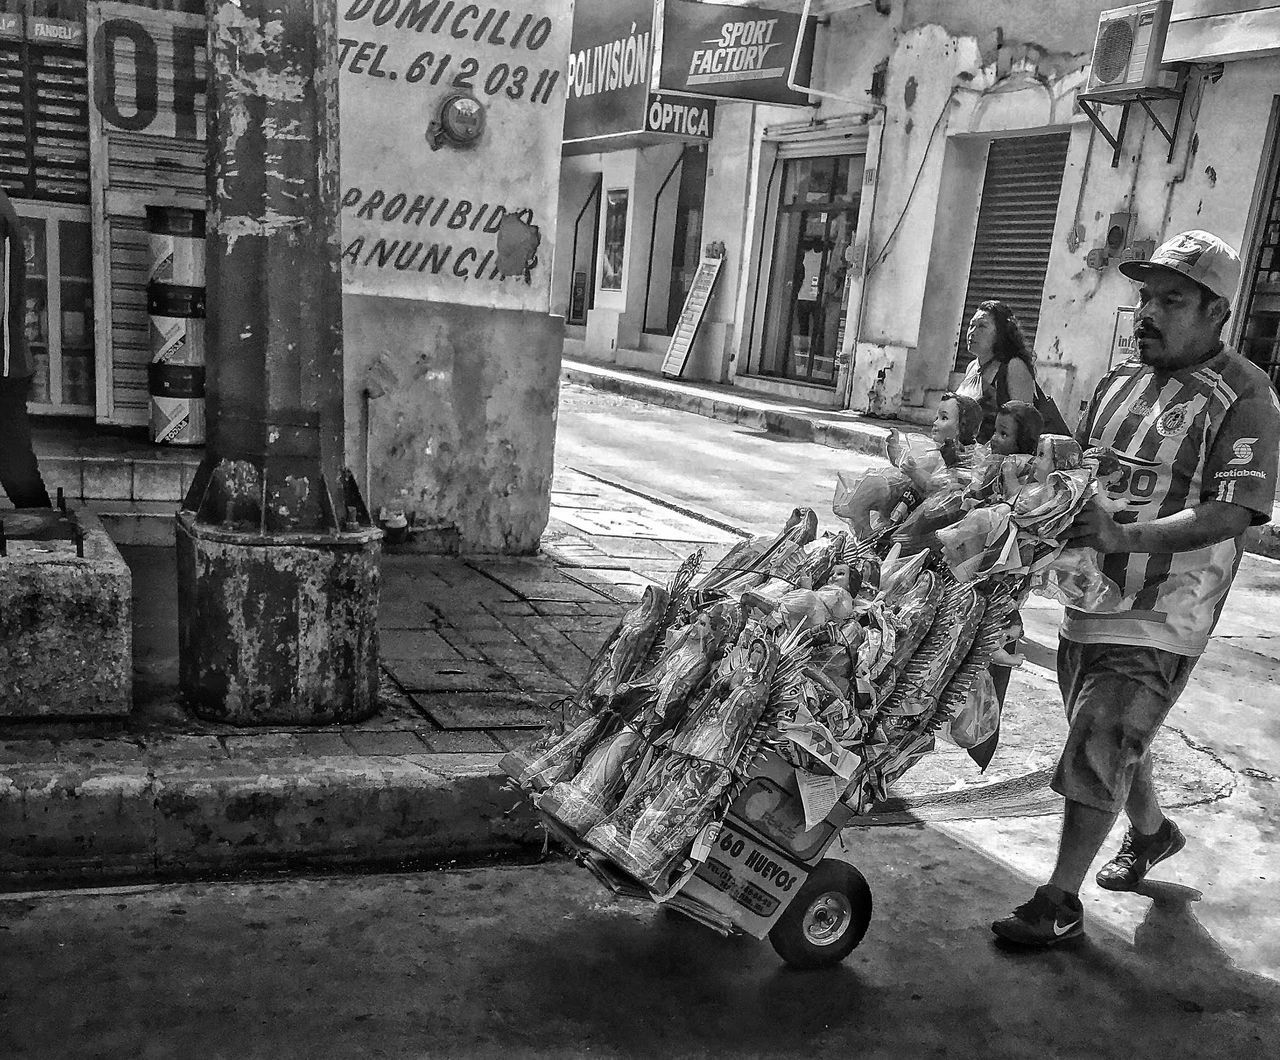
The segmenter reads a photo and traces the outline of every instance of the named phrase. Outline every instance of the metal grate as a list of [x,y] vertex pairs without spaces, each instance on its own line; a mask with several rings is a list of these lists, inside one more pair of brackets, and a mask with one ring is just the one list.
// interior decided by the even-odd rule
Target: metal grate
[[1280,387],[1280,142],[1273,147],[1267,173],[1266,214],[1253,249],[1251,268],[1245,278],[1245,304],[1240,351],[1254,363],[1267,372],[1274,386]]
[[995,299],[1008,304],[1020,323],[1029,344],[1034,345],[1066,158],[1069,133],[992,140],[989,150],[955,367],[961,371],[971,359],[963,342],[964,325],[982,301]]

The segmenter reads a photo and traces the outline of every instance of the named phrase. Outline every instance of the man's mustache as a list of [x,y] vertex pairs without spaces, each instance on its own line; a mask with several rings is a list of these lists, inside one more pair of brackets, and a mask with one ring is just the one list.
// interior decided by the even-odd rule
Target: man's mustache
[[1135,339],[1162,339],[1163,337],[1160,331],[1152,325],[1146,324],[1140,324],[1134,328],[1134,335]]

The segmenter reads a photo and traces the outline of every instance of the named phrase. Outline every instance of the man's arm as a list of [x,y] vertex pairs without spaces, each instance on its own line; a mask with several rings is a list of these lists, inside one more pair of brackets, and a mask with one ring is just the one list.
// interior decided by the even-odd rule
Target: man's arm
[[1088,506],[1065,535],[1071,545],[1092,547],[1103,553],[1175,553],[1191,551],[1237,537],[1254,522],[1252,509],[1233,503],[1211,500],[1175,514],[1145,522],[1122,524],[1093,502]]

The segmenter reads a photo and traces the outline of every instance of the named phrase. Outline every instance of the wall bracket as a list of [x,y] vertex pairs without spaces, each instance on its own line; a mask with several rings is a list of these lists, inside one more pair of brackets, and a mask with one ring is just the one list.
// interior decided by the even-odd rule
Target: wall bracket
[[[1113,148],[1112,169],[1119,166],[1130,108],[1135,104],[1139,104],[1170,146],[1166,161],[1171,164],[1184,109],[1188,79],[1188,68],[1186,64],[1177,64],[1177,84],[1172,88],[1149,87],[1139,88],[1120,94],[1112,92],[1098,93],[1081,93],[1076,97],[1079,107]],[[1151,103],[1158,100],[1177,100],[1177,110],[1172,129],[1168,129],[1152,109]],[[1116,133],[1112,134],[1103,121],[1099,112],[1100,107],[1113,105],[1122,107],[1120,120]]]

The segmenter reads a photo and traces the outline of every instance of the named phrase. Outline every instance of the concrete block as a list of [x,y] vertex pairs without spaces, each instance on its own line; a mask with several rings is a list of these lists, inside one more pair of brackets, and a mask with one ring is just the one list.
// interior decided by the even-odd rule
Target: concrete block
[[149,502],[171,502],[175,511],[182,499],[182,469],[180,464],[171,460],[134,460],[132,494],[133,500]]
[[82,497],[82,459],[78,456],[68,455],[40,456],[39,461],[40,472],[51,497],[55,497],[58,488],[63,489],[64,497],[68,502],[79,502]]
[[82,457],[82,470],[83,482],[81,496],[86,500],[117,499],[133,499],[133,461],[110,457]]
[[[80,508],[70,515],[84,531],[84,556],[79,558],[73,541],[21,539],[23,512],[7,517],[8,555],[0,558],[0,641],[6,648],[0,655],[0,716],[25,718],[126,715],[132,704],[132,614],[130,570],[95,514]],[[39,516],[48,521],[57,518],[55,511]],[[33,522],[27,533],[39,534]]]

